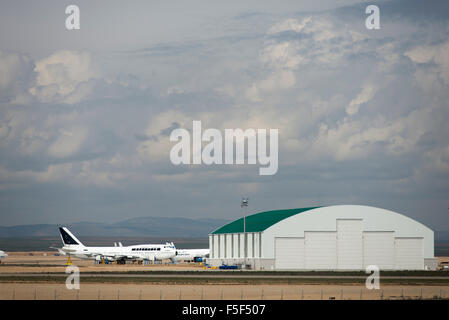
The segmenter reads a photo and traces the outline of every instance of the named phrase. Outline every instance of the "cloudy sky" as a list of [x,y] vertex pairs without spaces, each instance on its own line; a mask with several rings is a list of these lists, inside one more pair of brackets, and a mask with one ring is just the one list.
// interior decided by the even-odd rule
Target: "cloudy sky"
[[[88,221],[111,222],[138,216],[204,217],[232,219],[241,216],[240,201],[242,195],[250,198],[249,212],[273,209],[339,204],[366,204],[401,212],[437,230],[449,230],[449,6],[447,1],[396,0],[364,2],[355,0],[301,1],[145,1],[65,1],[21,1],[0,1],[0,225]],[[279,128],[279,170],[274,176],[259,176],[259,165],[215,165],[175,166],[170,161],[170,132],[177,127],[191,129],[193,120],[201,120],[204,128]],[[81,12],[81,30],[68,31],[65,27],[65,7],[77,3]],[[380,9],[381,30],[367,30],[365,8],[376,3]]]

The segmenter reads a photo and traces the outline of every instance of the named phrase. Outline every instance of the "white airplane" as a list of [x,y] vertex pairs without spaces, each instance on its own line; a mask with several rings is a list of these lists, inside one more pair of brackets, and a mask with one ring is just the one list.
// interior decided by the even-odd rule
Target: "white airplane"
[[173,258],[176,254],[176,249],[173,243],[157,244],[147,244],[128,246],[123,246],[120,242],[118,247],[116,244],[114,247],[86,247],[65,227],[60,227],[59,229],[63,245],[61,249],[56,248],[61,253],[62,253],[84,259],[94,259],[98,261],[102,259],[109,261],[113,261],[117,260],[122,262],[126,260],[149,260],[153,261]]
[[8,254],[7,254],[3,251],[0,250],[0,259],[2,259],[8,257]]
[[209,249],[177,249],[175,257],[171,258],[172,261],[188,260],[192,260],[196,262],[200,260],[199,258],[204,258],[208,256],[210,251]]

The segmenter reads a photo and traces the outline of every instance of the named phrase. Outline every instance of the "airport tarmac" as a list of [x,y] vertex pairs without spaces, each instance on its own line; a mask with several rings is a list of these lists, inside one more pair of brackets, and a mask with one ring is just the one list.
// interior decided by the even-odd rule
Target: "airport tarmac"
[[[55,256],[55,252],[42,252],[9,252],[7,258],[3,259],[0,268],[0,273],[61,273],[65,272],[66,266],[67,256]],[[83,259],[72,257],[72,263],[78,267],[82,273],[109,272],[129,272],[133,271],[137,272],[144,271],[199,271],[203,270],[203,265],[199,263],[183,263],[175,264],[166,262],[159,264],[152,264],[146,265],[135,263],[128,263],[123,265],[117,264],[95,264],[93,260]],[[449,262],[449,257],[439,257],[437,262]]]

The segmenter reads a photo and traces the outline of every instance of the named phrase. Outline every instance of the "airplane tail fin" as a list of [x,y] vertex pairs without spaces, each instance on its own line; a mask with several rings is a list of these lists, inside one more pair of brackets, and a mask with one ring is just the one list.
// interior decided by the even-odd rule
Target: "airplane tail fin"
[[65,227],[59,227],[59,229],[62,241],[64,245],[74,245],[85,246]]

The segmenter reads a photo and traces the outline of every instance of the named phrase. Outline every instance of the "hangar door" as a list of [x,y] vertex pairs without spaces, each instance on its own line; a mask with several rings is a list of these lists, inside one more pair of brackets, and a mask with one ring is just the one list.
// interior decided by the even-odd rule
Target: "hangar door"
[[305,232],[305,265],[306,269],[316,269],[320,270],[326,269],[330,270],[337,269],[337,239],[336,232]]
[[304,238],[275,238],[275,269],[305,269],[305,261],[304,256],[305,252],[304,243]]
[[396,269],[403,270],[420,270],[424,269],[423,239],[424,238],[395,238],[395,247]]
[[363,232],[363,251],[364,269],[368,266],[373,265],[378,266],[382,270],[390,270],[394,269],[394,261],[395,249],[394,232],[385,232]]
[[363,255],[362,250],[363,246],[362,241],[362,219],[337,219],[337,261],[338,269],[347,270],[362,269]]

